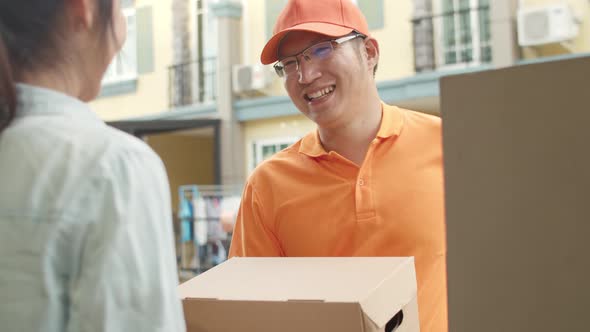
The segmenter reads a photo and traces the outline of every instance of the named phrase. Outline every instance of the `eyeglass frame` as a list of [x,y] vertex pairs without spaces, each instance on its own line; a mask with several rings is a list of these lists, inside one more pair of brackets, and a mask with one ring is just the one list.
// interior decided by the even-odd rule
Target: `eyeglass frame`
[[[286,79],[287,75],[284,71],[285,66],[281,63],[286,59],[290,59],[293,58],[295,62],[295,70],[292,72],[296,72],[300,70],[299,58],[302,54],[308,62],[313,60],[315,58],[307,53],[313,48],[323,44],[329,44],[331,48],[330,54],[327,55],[326,58],[336,49],[334,44],[339,45],[345,42],[359,38],[365,39],[367,36],[364,35],[355,31],[354,30],[353,34],[349,34],[335,39],[327,40],[316,43],[310,46],[298,53],[284,58],[276,62],[273,66],[275,72],[278,76]],[[315,56],[321,60],[326,59]]]

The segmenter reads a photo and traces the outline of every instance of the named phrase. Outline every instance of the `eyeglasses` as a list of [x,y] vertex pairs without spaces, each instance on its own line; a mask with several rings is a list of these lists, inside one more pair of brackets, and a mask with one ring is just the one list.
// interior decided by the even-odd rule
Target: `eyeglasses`
[[365,36],[357,33],[357,34],[348,35],[337,39],[320,42],[309,47],[296,55],[287,57],[279,61],[273,65],[275,71],[279,77],[287,77],[299,71],[299,56],[301,56],[308,62],[314,62],[326,59],[330,56],[335,49],[336,46],[343,43],[354,39],[358,37],[365,38]]

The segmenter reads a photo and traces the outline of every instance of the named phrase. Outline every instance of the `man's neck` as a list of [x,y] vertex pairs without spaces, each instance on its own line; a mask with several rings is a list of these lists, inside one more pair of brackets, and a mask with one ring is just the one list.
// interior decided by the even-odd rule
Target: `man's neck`
[[373,103],[367,103],[364,110],[358,111],[355,119],[342,126],[334,128],[319,128],[319,135],[323,146],[326,151],[334,151],[351,161],[360,167],[364,160],[366,154],[371,143],[376,136],[380,127],[382,114],[382,108],[380,100],[376,99]]

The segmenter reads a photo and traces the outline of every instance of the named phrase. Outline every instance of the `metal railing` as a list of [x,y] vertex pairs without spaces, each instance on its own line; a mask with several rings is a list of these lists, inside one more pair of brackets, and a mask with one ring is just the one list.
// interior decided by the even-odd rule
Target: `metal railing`
[[416,72],[421,72],[433,70],[439,67],[458,65],[479,64],[491,62],[490,5],[482,5],[477,7],[469,7],[440,13],[419,16],[412,19],[415,68]]
[[208,57],[184,63],[177,64],[169,66],[169,108],[175,108],[190,105],[207,103],[216,101],[217,95],[216,88],[217,80],[216,69],[217,61],[217,57]]

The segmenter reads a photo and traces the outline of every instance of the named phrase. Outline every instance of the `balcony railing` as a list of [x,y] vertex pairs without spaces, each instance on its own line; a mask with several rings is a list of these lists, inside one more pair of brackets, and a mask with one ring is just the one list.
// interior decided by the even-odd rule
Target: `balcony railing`
[[432,15],[423,15],[412,19],[414,39],[415,68],[416,72],[422,72],[444,67],[462,66],[487,63],[491,61],[490,7],[482,4],[478,7],[468,7]]
[[209,103],[215,101],[217,96],[216,89],[216,67],[217,57],[210,57],[188,62],[169,66],[169,104],[170,108],[175,108],[188,105]]

